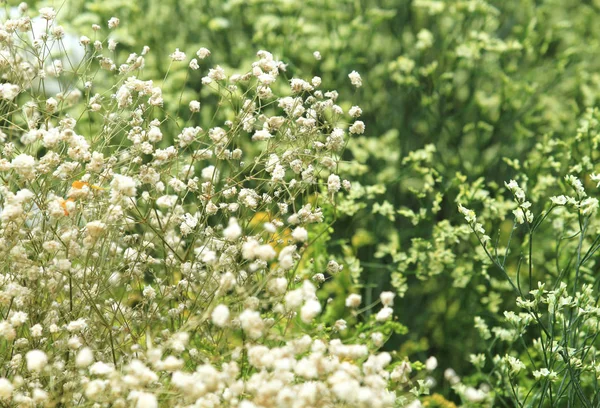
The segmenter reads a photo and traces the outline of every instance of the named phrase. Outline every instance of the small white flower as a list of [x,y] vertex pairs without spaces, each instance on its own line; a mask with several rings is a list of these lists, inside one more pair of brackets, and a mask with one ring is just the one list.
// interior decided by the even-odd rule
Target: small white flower
[[224,327],[228,323],[230,315],[229,309],[226,305],[220,304],[214,308],[211,314],[211,319],[214,324],[219,327]]
[[349,77],[352,84],[353,85],[358,88],[362,86],[362,79],[359,73],[355,71],[353,71],[347,76]]
[[306,242],[308,239],[308,233],[306,229],[302,227],[297,227],[293,230],[292,235],[292,237],[295,241],[300,242]]
[[48,363],[48,357],[43,351],[39,350],[32,350],[27,352],[26,356],[27,369],[30,371],[35,371],[40,372]]
[[186,54],[183,52],[178,49],[180,48],[176,48],[176,49],[170,56],[173,61],[178,61],[176,62],[184,61],[186,58]]
[[211,53],[209,49],[202,47],[196,53],[199,59],[204,59],[211,55]]
[[361,305],[362,298],[360,295],[356,294],[351,294],[346,298],[345,303],[346,307],[352,308],[356,308]]
[[111,29],[117,28],[120,23],[120,22],[119,18],[113,17],[109,19],[108,23],[108,27]]
[[42,18],[46,20],[51,21],[55,19],[56,17],[56,11],[51,7],[44,7],[39,10],[39,12]]

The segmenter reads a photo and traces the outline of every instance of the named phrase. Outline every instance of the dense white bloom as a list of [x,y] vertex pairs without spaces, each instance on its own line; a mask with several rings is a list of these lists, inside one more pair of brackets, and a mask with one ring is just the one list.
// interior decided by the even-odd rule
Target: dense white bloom
[[432,371],[436,369],[438,365],[438,361],[437,360],[434,356],[430,356],[427,360],[426,359],[425,366],[428,371]]
[[394,301],[395,293],[389,291],[385,291],[380,294],[380,299],[383,305],[385,306],[389,306],[389,307],[393,306]]
[[44,7],[39,10],[40,14],[43,19],[50,21],[54,20],[56,17],[56,11],[51,7]]
[[186,54],[183,52],[178,49],[180,48],[176,48],[176,49],[170,56],[173,61],[178,61],[176,62],[184,61],[186,58]]
[[308,239],[308,233],[306,229],[302,227],[296,227],[292,232],[292,237],[295,241],[300,242],[306,242]]
[[88,367],[88,366],[92,364],[94,360],[94,356],[92,351],[89,347],[84,347],[77,354],[75,362],[77,367],[82,368]]
[[239,225],[236,218],[233,217],[229,219],[228,225],[223,231],[223,235],[226,240],[230,241],[234,241],[239,238],[242,234],[242,229]]
[[349,110],[348,112],[351,117],[355,118],[359,117],[362,113],[362,109],[358,106],[352,106]]
[[87,223],[85,228],[88,235],[93,238],[98,238],[102,236],[105,232],[107,229],[107,225],[104,223],[100,221],[96,220],[97,221],[92,221]]
[[14,389],[13,385],[11,383],[8,379],[4,378],[0,378],[0,399],[5,399],[5,400],[10,398]]
[[117,27],[120,23],[120,22],[119,18],[115,17],[113,17],[108,20],[108,27],[111,29],[113,29]]
[[201,105],[199,101],[195,100],[194,100],[189,103],[189,108],[191,112],[198,112],[200,111],[200,107]]
[[356,294],[351,294],[346,298],[345,303],[346,307],[352,308],[356,308],[361,305],[362,298],[360,295]]
[[107,375],[113,372],[114,372],[114,367],[111,366],[103,362],[99,361],[95,363],[90,366],[89,370],[90,374],[99,375]]
[[349,77],[352,84],[353,85],[358,88],[362,86],[362,79],[359,73],[355,71],[353,71],[347,76]]
[[252,339],[256,339],[262,336],[264,327],[264,322],[261,317],[259,312],[247,309],[240,314],[239,318],[242,328],[247,335]]
[[339,176],[334,174],[331,174],[328,178],[327,182],[328,190],[330,193],[334,193],[339,191],[341,188],[341,181]]
[[466,399],[471,402],[477,403],[482,402],[486,399],[486,393],[479,389],[476,389],[472,387],[467,387],[464,394]]
[[381,309],[376,315],[376,320],[380,322],[388,320],[392,317],[393,313],[393,309],[389,307],[386,306]]
[[303,322],[309,324],[321,311],[321,305],[319,301],[315,299],[311,299],[306,301],[304,305],[302,306],[300,315]]
[[364,122],[360,121],[355,121],[350,127],[349,129],[350,133],[355,134],[363,134],[365,130],[365,126]]
[[219,327],[223,327],[228,323],[230,314],[229,308],[225,305],[221,304],[214,308],[211,314],[212,323]]
[[12,160],[11,164],[11,168],[18,174],[23,177],[28,178],[33,177],[36,163],[35,159],[31,156],[26,154],[19,154]]
[[134,179],[128,176],[117,174],[115,174],[110,184],[112,189],[118,193],[125,196],[130,197],[136,197],[136,184]]
[[211,55],[211,53],[209,49],[202,47],[196,53],[199,59],[204,59]]
[[256,131],[252,137],[252,140],[255,141],[264,141],[269,139],[273,137],[268,131],[263,129],[264,130],[260,130]]
[[40,371],[47,365],[48,361],[48,357],[43,351],[39,350],[30,350],[26,355],[27,370],[32,371]]
[[156,396],[152,394],[145,392],[136,391],[132,391],[127,398],[130,400],[136,400],[135,408],[158,408],[158,402]]

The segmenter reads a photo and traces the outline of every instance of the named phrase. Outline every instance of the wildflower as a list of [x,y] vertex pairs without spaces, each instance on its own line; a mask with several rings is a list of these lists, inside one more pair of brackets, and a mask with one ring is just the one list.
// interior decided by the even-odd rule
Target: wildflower
[[252,140],[255,141],[264,141],[269,139],[273,137],[268,131],[263,129],[263,130],[256,131],[252,137]]
[[308,233],[306,229],[302,227],[297,227],[293,230],[292,234],[292,238],[297,241],[300,242],[304,242],[308,240]]
[[328,189],[330,193],[334,193],[339,191],[341,187],[340,177],[334,174],[332,174],[328,177],[327,186],[328,184]]
[[312,299],[307,301],[302,307],[301,310],[301,318],[304,323],[310,323],[321,311],[321,306],[319,300]]
[[10,381],[8,379],[4,378],[0,378],[0,399],[6,400],[10,399],[14,388]]
[[94,358],[93,353],[91,349],[87,347],[83,347],[78,353],[75,360],[76,366],[80,368],[84,368],[87,367],[93,363]]
[[30,371],[35,371],[39,372],[47,365],[48,361],[48,357],[43,351],[39,350],[31,350],[27,352],[26,357],[27,369]]
[[357,294],[351,294],[346,298],[345,303],[346,307],[352,308],[356,308],[361,305],[360,304],[362,300],[361,296]]
[[173,61],[178,61],[176,62],[184,61],[186,58],[186,54],[183,52],[178,49],[180,48],[176,48],[176,49],[170,56]]
[[437,360],[434,356],[430,356],[426,361],[425,363],[425,367],[428,371],[432,371],[436,369],[438,365],[438,361]]
[[136,184],[134,180],[130,177],[125,175],[115,174],[112,181],[110,185],[111,185],[112,190],[119,194],[129,197],[136,197]]
[[363,122],[361,121],[355,121],[351,126],[349,129],[350,133],[355,134],[363,134],[365,130],[365,126]]
[[221,305],[216,306],[211,314],[212,323],[219,327],[225,327],[229,320],[230,313],[229,308],[225,305],[221,304]]
[[109,29],[113,29],[117,27],[120,23],[120,19],[116,17],[113,17],[108,20],[108,25]]
[[389,307],[385,306],[387,307],[384,307],[377,313],[375,317],[378,322],[381,322],[389,320],[392,317],[393,313],[393,309]]
[[389,307],[393,306],[395,294],[389,291],[385,291],[380,294],[380,299],[383,305]]
[[357,88],[361,87],[362,85],[362,79],[359,73],[355,71],[353,71],[347,76],[349,77],[352,84],[354,86]]
[[211,55],[211,51],[206,48],[202,47],[196,53],[199,59],[204,59]]
[[228,225],[223,231],[223,235],[226,240],[230,241],[234,241],[238,239],[242,234],[242,230],[237,221],[237,219],[233,217],[229,219]]
[[200,110],[200,102],[194,100],[189,103],[189,108],[191,112],[199,112]]

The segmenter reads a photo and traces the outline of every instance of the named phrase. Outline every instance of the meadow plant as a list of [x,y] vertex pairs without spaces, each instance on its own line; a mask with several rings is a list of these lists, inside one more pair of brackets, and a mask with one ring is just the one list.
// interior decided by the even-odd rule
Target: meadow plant
[[[115,51],[119,46],[109,33],[127,22],[112,18],[77,37],[82,51],[78,59],[65,47],[65,33],[51,7],[31,12],[24,4],[0,24],[1,115],[0,198],[0,401],[4,406],[269,407],[344,406],[383,407],[419,403],[415,399],[433,384],[426,374],[436,368],[435,358],[424,365],[381,350],[392,334],[406,331],[393,317],[394,293],[386,292],[368,305],[357,292],[341,300],[354,329],[349,333],[347,320],[330,318],[333,299],[319,297],[319,288],[333,277],[350,273],[342,260],[324,253],[337,214],[339,199],[353,189],[344,172],[350,164],[341,158],[348,142],[366,129],[358,105],[346,111],[338,104],[338,91],[323,89],[320,78],[286,78],[286,64],[267,51],[259,51],[254,63],[235,73],[216,65],[201,69],[198,61],[211,58],[209,49],[173,49],[169,55],[158,55],[168,66],[166,78],[144,79],[145,61],[152,51],[145,46],[121,60]],[[189,77],[199,77],[204,98],[165,102],[160,84],[166,81],[170,67],[185,68]],[[360,73],[353,71],[346,80],[360,87]],[[201,115],[207,104],[213,104],[210,117]],[[358,317],[374,308],[374,314],[362,320]]]
[[[494,391],[478,395],[476,401],[520,407],[597,406],[600,400],[600,372],[598,342],[600,315],[598,291],[599,285],[597,254],[600,247],[600,226],[597,215],[599,203],[597,190],[600,179],[596,172],[599,118],[598,109],[589,109],[580,117],[578,132],[571,137],[560,139],[549,136],[531,152],[517,180],[507,181],[504,187],[498,187],[497,213],[479,217],[476,212],[459,203],[459,210],[479,244],[477,250],[486,260],[485,273],[491,289],[513,299],[511,307],[497,309],[496,313],[474,317],[474,323],[480,337],[488,345],[472,351],[470,359],[478,374],[471,378]],[[454,389],[460,394],[465,395],[465,384],[457,383]],[[471,200],[471,205],[479,206],[478,200]],[[539,160],[540,154],[544,155],[543,162]],[[578,148],[583,142],[586,148]]]

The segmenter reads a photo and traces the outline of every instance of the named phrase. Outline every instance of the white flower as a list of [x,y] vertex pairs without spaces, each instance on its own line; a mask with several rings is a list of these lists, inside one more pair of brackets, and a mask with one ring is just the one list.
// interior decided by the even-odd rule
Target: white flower
[[215,166],[211,165],[202,169],[201,174],[202,179],[208,181],[217,181],[219,177],[219,172],[218,170]]
[[99,361],[93,364],[92,364],[89,370],[90,374],[99,375],[106,375],[110,374],[114,372],[114,368],[111,366],[103,362]]
[[158,408],[158,402],[156,396],[152,394],[145,392],[137,391],[133,391],[129,394],[128,399],[136,401],[135,408]]
[[226,240],[230,241],[234,241],[239,238],[242,234],[242,229],[239,225],[237,221],[237,219],[233,217],[229,219],[228,226],[223,231],[223,235]]
[[39,372],[47,365],[48,361],[48,357],[43,351],[39,350],[32,350],[27,352],[26,356],[27,369],[30,371],[35,371]]
[[358,88],[362,86],[362,79],[359,73],[355,71],[353,71],[347,76],[349,77],[352,84],[353,85]]
[[432,371],[436,369],[438,365],[438,363],[437,359],[433,356],[432,356],[428,358],[425,363],[425,367],[428,371]]
[[466,399],[471,402],[477,403],[482,402],[484,401],[486,397],[486,393],[479,389],[476,389],[472,387],[467,387],[464,394]]
[[67,329],[70,332],[80,332],[86,328],[87,328],[86,318],[81,318],[74,321],[72,321],[68,324]]
[[111,29],[113,29],[117,27],[120,23],[120,22],[119,18],[113,17],[109,19],[108,23],[108,27]]
[[36,163],[35,159],[31,156],[26,154],[20,154],[12,160],[11,165],[12,169],[18,174],[25,178],[29,178],[33,177]]
[[304,242],[308,240],[308,233],[306,229],[302,227],[297,227],[293,230],[292,235],[292,237],[295,241],[300,242]]
[[259,312],[247,309],[240,314],[239,319],[243,330],[250,338],[254,339],[261,338],[264,327],[264,322],[261,317]]
[[351,126],[349,129],[350,133],[355,134],[363,134],[365,130],[365,124],[361,121],[355,121]]
[[346,307],[352,308],[356,308],[361,305],[362,298],[360,295],[356,294],[351,294],[346,298],[345,303]]
[[84,368],[89,366],[89,365],[93,363],[94,359],[94,357],[93,353],[91,349],[87,347],[83,347],[78,353],[75,360],[76,366],[80,368]]
[[338,192],[341,188],[341,182],[340,177],[334,174],[331,174],[328,178],[327,184],[328,186],[328,190],[331,194],[332,193]]
[[118,174],[114,174],[113,179],[110,185],[113,190],[122,195],[130,197],[136,197],[136,184],[134,179],[128,176]]
[[321,311],[321,305],[319,301],[315,299],[307,300],[303,306],[302,306],[300,315],[303,322],[309,324]]
[[393,313],[393,309],[389,307],[385,306],[387,307],[383,307],[378,313],[377,312],[376,319],[378,322],[382,322],[388,320],[392,317]]
[[0,97],[4,99],[11,100],[12,100],[18,95],[20,91],[20,87],[18,85],[7,83],[2,83],[4,84],[0,84]]
[[102,236],[106,230],[108,226],[104,223],[100,221],[96,220],[97,221],[92,221],[87,223],[85,228],[88,235],[93,238],[96,239]]
[[220,327],[224,327],[228,323],[230,315],[229,309],[226,305],[220,304],[213,309],[211,316],[212,321],[216,326]]
[[202,47],[196,53],[199,59],[204,59],[211,55],[211,53],[209,49]]
[[356,106],[352,106],[349,110],[348,112],[351,117],[355,118],[359,117],[362,113],[362,109],[360,107]]
[[268,131],[263,129],[264,130],[260,130],[256,131],[252,137],[252,140],[255,141],[264,141],[269,139],[273,137]]
[[380,299],[383,305],[385,306],[389,306],[389,307],[393,306],[395,294],[389,291],[385,291],[380,294]]
[[11,396],[14,388],[10,381],[8,379],[4,378],[0,378],[0,399],[9,399]]
[[200,107],[201,105],[199,101],[195,100],[194,100],[189,103],[189,108],[191,112],[198,112],[200,111]]
[[176,48],[176,49],[171,55],[170,53],[170,58],[174,61],[181,62],[179,61],[184,61],[186,58],[186,54],[183,52],[178,49],[180,48]]
[[56,11],[51,7],[44,7],[39,10],[39,12],[42,18],[49,21],[54,20],[56,16]]
[[550,198],[551,201],[553,205],[562,206],[566,204],[567,202],[567,197],[563,196],[565,195],[561,195],[559,196],[554,196]]

